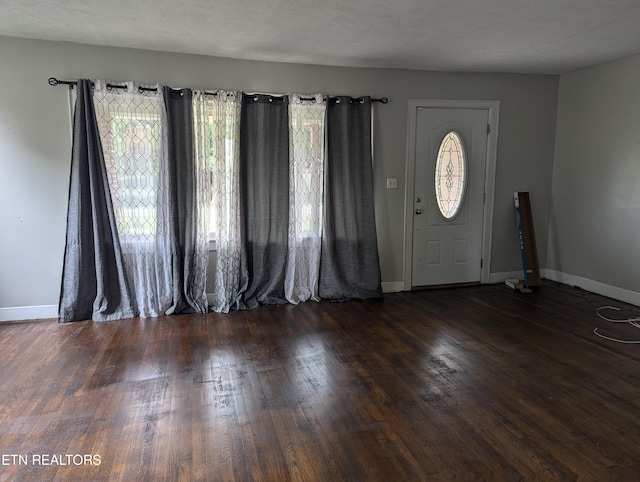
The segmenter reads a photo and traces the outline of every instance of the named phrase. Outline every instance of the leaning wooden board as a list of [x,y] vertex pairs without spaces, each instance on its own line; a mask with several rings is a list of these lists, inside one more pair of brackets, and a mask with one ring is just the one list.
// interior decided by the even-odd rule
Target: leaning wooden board
[[523,268],[524,280],[525,287],[537,287],[541,285],[541,281],[537,251],[531,205],[529,192],[514,192],[514,200],[520,247]]

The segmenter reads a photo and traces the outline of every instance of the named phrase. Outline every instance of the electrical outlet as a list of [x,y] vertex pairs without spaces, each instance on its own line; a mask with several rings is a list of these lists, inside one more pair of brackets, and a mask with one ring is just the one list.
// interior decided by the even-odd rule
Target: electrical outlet
[[395,189],[398,187],[396,178],[387,178],[387,189]]

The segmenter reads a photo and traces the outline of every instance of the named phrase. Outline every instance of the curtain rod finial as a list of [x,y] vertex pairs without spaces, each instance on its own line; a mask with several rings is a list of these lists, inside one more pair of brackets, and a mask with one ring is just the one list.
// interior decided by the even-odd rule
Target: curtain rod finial
[[48,80],[48,84],[51,86],[55,86],[59,85],[59,80],[54,77],[50,77]]

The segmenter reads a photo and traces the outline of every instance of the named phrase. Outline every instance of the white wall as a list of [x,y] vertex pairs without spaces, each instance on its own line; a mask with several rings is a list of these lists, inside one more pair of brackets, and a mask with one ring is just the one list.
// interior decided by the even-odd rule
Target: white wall
[[[3,66],[0,70],[0,309],[12,316],[26,317],[28,312],[6,308],[44,305],[51,311],[58,301],[64,239],[70,152],[70,136],[67,88],[47,86],[47,77],[54,76],[61,79],[100,78],[116,81],[132,80],[181,87],[233,89],[277,93],[289,92],[387,96],[390,104],[375,106],[375,170],[374,175],[379,246],[383,282],[391,284],[403,281],[404,183],[405,177],[408,99],[497,99],[501,100],[491,271],[497,275],[520,270],[512,197],[514,190],[531,191],[537,234],[541,266],[546,262],[549,201],[552,171],[558,82],[557,76],[443,73],[388,69],[359,69],[246,61],[161,52],[111,48],[0,37],[0,57]],[[398,178],[398,189],[386,190],[386,178]]]
[[560,83],[554,168],[550,216],[547,265],[550,277],[640,305],[640,55],[561,76]]
[[57,304],[58,298],[64,242],[70,153],[68,94],[65,90],[48,88],[43,72],[58,70],[61,59],[37,48],[38,44],[24,44],[0,38],[0,58],[2,65],[0,72],[0,307],[15,307]]

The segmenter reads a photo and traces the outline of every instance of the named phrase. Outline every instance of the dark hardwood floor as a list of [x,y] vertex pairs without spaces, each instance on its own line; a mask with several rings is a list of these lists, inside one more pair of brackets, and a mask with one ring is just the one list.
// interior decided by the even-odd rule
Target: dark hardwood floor
[[415,480],[638,480],[640,476],[640,345],[616,344],[592,334],[597,326],[606,334],[640,340],[640,330],[629,325],[609,324],[596,316],[595,309],[608,304],[624,308],[616,316],[640,316],[640,309],[572,288],[546,281],[539,292],[524,295],[499,285],[385,295],[384,301],[335,304],[325,302],[266,307],[243,312],[61,325],[51,321],[0,324],[0,480],[229,480],[240,481],[333,480],[378,481]]

